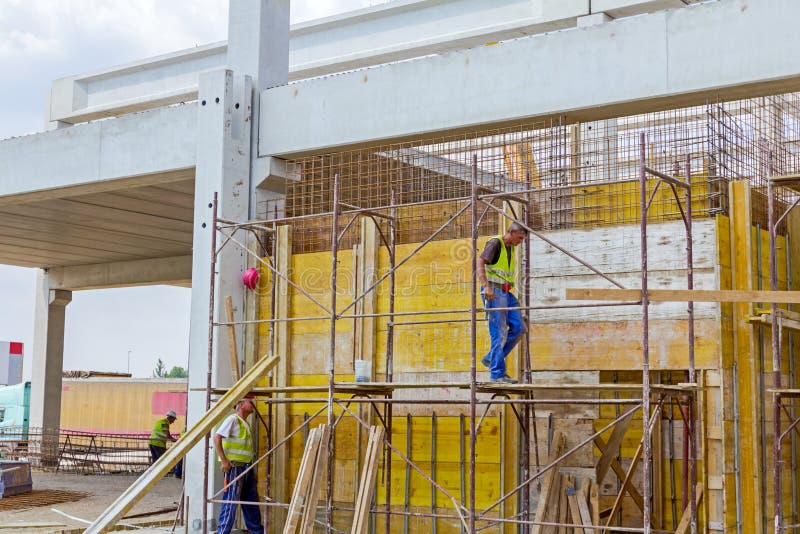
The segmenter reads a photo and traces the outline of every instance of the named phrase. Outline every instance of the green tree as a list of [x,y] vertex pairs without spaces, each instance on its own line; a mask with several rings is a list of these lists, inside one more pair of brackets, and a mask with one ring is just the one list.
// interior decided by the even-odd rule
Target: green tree
[[188,373],[186,369],[182,367],[178,366],[173,366],[169,372],[164,375],[165,378],[188,378]]
[[161,358],[158,358],[156,365],[153,372],[153,377],[162,378],[166,377],[166,368]]

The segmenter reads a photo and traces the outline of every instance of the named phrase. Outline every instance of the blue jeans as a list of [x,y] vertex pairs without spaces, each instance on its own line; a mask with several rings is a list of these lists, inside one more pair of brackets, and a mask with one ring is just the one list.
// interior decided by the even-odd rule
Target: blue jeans
[[[225,475],[225,481],[226,489],[223,495],[223,501],[251,501],[255,502],[259,500],[256,485],[256,475],[255,468],[234,483],[229,485],[229,481],[240,475],[250,464],[243,466],[232,466],[231,471]],[[259,505],[241,505],[245,524],[250,534],[263,534],[264,530],[261,521],[261,515]],[[233,527],[236,515],[237,504],[227,502],[222,505],[219,517],[217,534],[229,534]]]
[[[524,331],[524,324],[519,310],[504,311],[488,311],[488,324],[491,341],[491,348],[482,361],[489,363],[490,372],[493,379],[506,376],[506,365],[505,358],[515,347]],[[512,293],[503,291],[498,288],[494,288],[494,300],[488,301],[482,296],[485,308],[489,309],[496,308],[502,308],[519,307],[519,302]]]

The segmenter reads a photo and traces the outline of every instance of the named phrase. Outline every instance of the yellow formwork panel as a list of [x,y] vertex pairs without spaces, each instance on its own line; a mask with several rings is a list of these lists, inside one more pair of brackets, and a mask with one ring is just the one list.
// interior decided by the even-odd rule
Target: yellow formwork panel
[[[186,427],[185,415],[187,384],[185,380],[143,379],[99,379],[73,380],[65,379],[62,386],[61,417],[60,428],[93,432],[101,432],[150,434],[157,419],[163,418],[167,410],[174,410],[179,414],[177,420],[171,426],[171,432],[178,434]],[[97,406],[103,406],[103,410],[98,410]]]
[[[640,185],[638,181],[593,185],[578,186],[573,189],[575,224],[605,225],[626,224],[640,219]],[[648,220],[654,221],[680,219],[680,211],[672,191],[667,184],[661,183],[648,211]],[[696,213],[707,208],[707,195],[708,179],[706,174],[692,174],[691,179],[694,189],[692,197],[692,210]],[[654,178],[648,178],[647,186],[648,199],[659,180]],[[682,203],[685,197],[683,190],[677,190]],[[684,176],[678,176],[677,179],[683,180]]]

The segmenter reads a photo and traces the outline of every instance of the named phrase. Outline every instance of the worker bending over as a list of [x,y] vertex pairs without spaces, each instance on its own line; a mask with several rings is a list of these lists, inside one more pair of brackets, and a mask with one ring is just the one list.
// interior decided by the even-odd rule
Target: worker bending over
[[525,329],[520,310],[503,310],[503,308],[519,308],[519,302],[512,292],[515,280],[514,248],[526,238],[527,230],[521,225],[515,222],[510,225],[506,233],[489,240],[477,261],[477,274],[480,282],[484,306],[487,310],[491,346],[489,351],[481,361],[490,371],[492,383],[514,383],[518,382],[506,374],[506,357],[516,345]]
[[[250,469],[242,478],[235,479],[251,466],[255,455],[255,447],[250,426],[246,418],[256,410],[251,398],[245,398],[237,402],[235,409],[236,413],[226,418],[218,428],[214,436],[214,445],[221,464],[221,469],[225,476],[225,489],[219,518],[217,534],[227,534],[231,532],[236,516],[237,501],[259,502],[259,498],[256,485],[256,469]],[[259,507],[254,504],[242,504],[241,506],[246,526],[250,534],[264,534]]]
[[176,440],[169,432],[170,426],[177,418],[176,414],[172,409],[165,414],[165,418],[160,419],[156,422],[149,439],[149,446],[151,457],[151,465],[157,461],[167,450],[166,443],[168,441],[175,442]]

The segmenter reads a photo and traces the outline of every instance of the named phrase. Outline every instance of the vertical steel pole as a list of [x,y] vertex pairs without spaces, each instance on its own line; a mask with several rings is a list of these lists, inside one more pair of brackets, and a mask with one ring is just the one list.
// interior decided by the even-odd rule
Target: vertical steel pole
[[643,131],[640,135],[640,170],[641,224],[641,274],[642,306],[642,383],[643,405],[643,516],[644,534],[650,534],[651,530],[650,520],[651,512],[651,463],[652,459],[651,442],[651,434],[649,426],[650,412],[649,344],[649,309],[648,284],[647,229],[647,190],[645,133]]
[[333,403],[335,388],[335,365],[337,302],[338,251],[339,245],[338,233],[339,223],[339,173],[334,174],[332,217],[331,253],[331,274],[330,285],[331,289],[330,308],[331,312],[330,321],[330,340],[328,360],[328,419],[327,423],[331,429],[328,442],[328,464],[326,514],[326,532],[332,532],[333,481],[334,461],[334,410]]
[[[211,403],[211,395],[213,359],[214,321],[216,266],[216,238],[218,215],[218,194],[216,191],[213,196],[211,234],[211,262],[209,292],[209,321],[207,367],[205,409],[209,410]],[[204,529],[208,528],[208,493],[209,479],[208,481],[210,437],[206,434],[204,440],[204,467],[202,513],[202,524]]]
[[471,310],[470,319],[471,323],[470,342],[470,453],[469,490],[469,530],[471,534],[475,532],[476,513],[475,504],[476,422],[476,398],[477,394],[476,377],[477,313],[477,254],[478,224],[477,204],[478,200],[477,191],[477,155],[473,153],[472,160],[471,187],[471,223],[472,228],[471,251]]
[[[387,329],[386,362],[386,382],[393,382],[394,319],[395,301],[395,276],[396,254],[397,211],[395,207],[395,194],[393,189],[390,196],[390,213],[391,217],[389,221],[390,230],[389,235],[389,252],[388,250],[390,272],[389,311]],[[387,448],[387,458],[385,464],[385,505],[386,509],[385,522],[385,531],[390,534],[392,517],[391,510],[391,501],[392,473],[391,454]],[[393,403],[386,403],[385,410],[386,443],[391,444],[392,435]],[[393,397],[390,389],[387,397]]]
[[[779,534],[782,530],[782,491],[781,468],[782,463],[779,439],[781,426],[780,419],[781,415],[779,401],[773,400],[773,425],[774,429],[773,446],[774,457],[773,461],[774,473],[773,501],[774,505],[774,533]],[[769,257],[770,277],[770,289],[776,292],[778,284],[775,216],[772,156],[771,151],[769,155],[767,184],[768,204],[768,224],[770,253]],[[781,343],[778,322],[778,306],[774,301],[771,305],[771,340],[773,375],[773,388],[778,391],[781,387]],[[774,399],[778,399],[777,392]]]
[[[696,396],[693,394],[688,397],[689,408],[688,420],[690,427],[689,435],[691,439],[689,450],[690,488],[690,530],[692,534],[697,534],[697,513],[696,492],[697,470],[696,472],[697,442],[695,416]],[[685,206],[687,273],[687,289],[694,290],[693,277],[693,247],[692,224],[692,197],[691,174],[691,155],[687,154],[685,162],[685,177],[687,186]],[[696,383],[695,354],[695,339],[694,302],[690,300],[687,304],[688,328],[688,361],[689,383]]]
[[[526,308],[523,314],[525,327],[523,338],[524,343],[523,352],[523,382],[528,384],[532,382],[531,365],[530,338],[530,321],[531,291],[530,285],[531,279],[531,241],[530,236],[526,236],[523,249],[524,254],[523,269],[523,276],[522,301]],[[521,480],[527,480],[530,476],[530,427],[531,405],[526,402],[522,408],[523,415],[521,429]],[[529,170],[526,174],[526,204],[524,210],[524,223],[531,228],[531,181]],[[522,509],[521,516],[523,521],[529,521],[530,499],[530,486],[526,486],[521,493],[520,505]],[[528,534],[531,526],[524,522],[521,526],[522,534]],[[525,397],[532,398],[534,393],[529,393]]]

